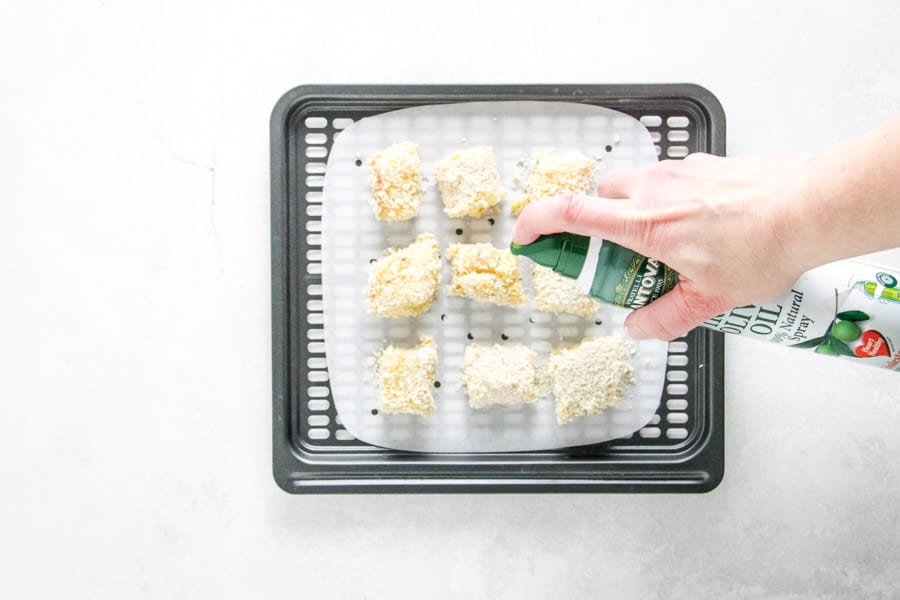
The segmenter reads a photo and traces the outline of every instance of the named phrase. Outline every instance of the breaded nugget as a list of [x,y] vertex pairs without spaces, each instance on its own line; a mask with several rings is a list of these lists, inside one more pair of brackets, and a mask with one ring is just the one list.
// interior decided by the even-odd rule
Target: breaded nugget
[[438,245],[434,235],[426,233],[418,236],[415,242],[404,248],[390,250],[381,258],[370,265],[368,284],[364,291],[368,312],[383,317],[409,317],[419,315],[428,309],[437,294],[440,277],[440,262]]
[[418,147],[414,142],[405,141],[396,143],[372,156],[369,161],[370,171],[369,179],[371,191],[369,201],[377,219],[391,222],[411,219],[418,213],[421,193],[421,163],[418,153]]
[[586,194],[593,192],[593,164],[591,159],[576,150],[558,150],[552,149],[539,152],[534,156],[524,195],[514,200],[511,206],[512,213],[517,216],[525,206],[544,197],[554,197],[566,193]]
[[446,215],[451,218],[472,217],[481,217],[488,212],[493,212],[505,194],[500,184],[499,174],[495,164],[492,147],[488,146],[479,146],[457,152],[448,158],[441,161],[435,166],[434,173]]
[[593,315],[599,309],[600,303],[580,290],[575,280],[561,275],[546,267],[535,264],[533,270],[532,277],[535,307],[543,311],[556,314],[565,313],[581,316]]
[[537,397],[537,385],[535,367],[536,353],[528,347],[518,344],[485,346],[474,343],[466,347],[464,354],[463,383],[471,408],[478,408],[498,404],[506,405],[536,402]]
[[414,414],[426,416],[434,412],[435,405],[432,393],[436,376],[437,354],[434,339],[429,336],[423,336],[419,345],[413,348],[398,348],[390,345],[378,354],[375,361],[375,373],[379,396],[379,409],[387,414]]
[[622,402],[625,387],[633,382],[633,369],[629,360],[629,348],[622,338],[615,335],[585,339],[575,346],[554,350],[551,354],[548,371],[554,397],[557,422],[562,425],[580,416],[597,414]]
[[488,243],[452,244],[448,247],[446,255],[450,262],[452,270],[452,279],[447,291],[451,295],[464,296],[477,301],[512,306],[524,303],[528,299],[523,290],[519,273],[517,257],[513,255],[507,250],[497,248]]

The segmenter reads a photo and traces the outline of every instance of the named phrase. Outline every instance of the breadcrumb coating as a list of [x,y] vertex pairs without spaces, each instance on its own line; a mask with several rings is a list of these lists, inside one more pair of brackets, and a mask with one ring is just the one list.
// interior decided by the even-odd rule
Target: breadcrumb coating
[[376,381],[379,393],[379,409],[387,414],[415,414],[425,416],[432,414],[436,408],[432,392],[436,376],[437,354],[434,339],[429,336],[423,336],[418,346],[411,348],[400,348],[390,345],[377,355],[375,361],[375,369]]
[[588,194],[593,190],[593,164],[591,159],[576,150],[560,150],[552,149],[536,153],[531,164],[531,172],[526,185],[525,194],[514,200],[511,205],[511,212],[517,216],[525,206],[544,197],[553,197],[568,193]]
[[438,244],[434,235],[426,233],[418,236],[414,243],[400,249],[391,249],[382,257],[370,265],[368,286],[363,291],[369,313],[383,317],[409,317],[419,315],[427,310],[437,295],[440,277],[440,261]]
[[557,422],[563,424],[581,416],[599,414],[608,408],[622,403],[625,387],[633,382],[633,369],[629,361],[630,349],[621,337],[613,336],[587,338],[575,346],[554,350],[551,354],[548,371],[554,397]]
[[488,213],[494,213],[505,193],[500,184],[500,177],[494,160],[493,149],[489,146],[479,146],[457,152],[435,165],[434,174],[446,215],[451,218],[472,217],[481,217]]
[[575,280],[561,275],[549,268],[535,264],[533,269],[532,280],[534,291],[534,302],[537,309],[554,314],[565,313],[580,316],[588,316],[597,312],[600,306],[599,302],[583,292],[578,286]]
[[421,186],[421,163],[418,153],[418,145],[409,141],[395,143],[372,156],[369,161],[370,171],[369,180],[371,191],[369,201],[377,219],[390,222],[412,219],[417,215],[420,206]]
[[471,408],[478,408],[497,404],[506,405],[536,402],[538,394],[538,387],[535,368],[536,355],[534,351],[524,345],[518,344],[486,346],[474,343],[466,347],[464,354],[463,383]]
[[488,243],[450,244],[446,253],[452,267],[452,279],[447,291],[451,295],[463,296],[477,301],[512,306],[525,303],[528,299],[523,290],[519,272],[517,258],[507,250],[497,248]]

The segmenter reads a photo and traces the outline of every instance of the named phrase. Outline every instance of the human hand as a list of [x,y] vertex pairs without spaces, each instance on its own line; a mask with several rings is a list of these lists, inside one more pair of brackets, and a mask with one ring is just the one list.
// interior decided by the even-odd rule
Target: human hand
[[664,161],[645,168],[612,171],[599,177],[596,197],[571,194],[537,201],[527,206],[518,218],[513,236],[514,243],[527,244],[543,234],[566,231],[578,234],[601,237],[665,263],[680,273],[678,286],[649,305],[635,311],[625,320],[629,334],[637,340],[650,337],[671,340],[733,307],[766,300],[787,290],[803,272],[817,264],[809,241],[798,240],[793,228],[805,217],[797,207],[806,205],[805,165],[810,161],[805,155],[770,155],[730,158],[695,153],[682,161]]

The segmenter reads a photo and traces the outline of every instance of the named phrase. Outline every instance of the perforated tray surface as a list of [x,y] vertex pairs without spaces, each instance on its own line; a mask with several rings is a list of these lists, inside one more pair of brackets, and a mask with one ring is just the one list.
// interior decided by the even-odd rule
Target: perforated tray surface
[[321,244],[322,190],[328,153],[337,134],[355,120],[404,107],[467,101],[514,100],[561,100],[610,107],[638,118],[648,128],[662,158],[679,159],[694,151],[724,155],[724,114],[718,101],[705,89],[691,85],[616,86],[612,85],[524,86],[301,86],[286,93],[275,106],[271,120],[271,186],[273,330],[273,470],[277,484],[290,493],[361,492],[451,492],[474,491],[509,492],[702,492],[715,488],[723,475],[722,334],[699,329],[669,344],[666,383],[658,411],[648,425],[629,438],[590,446],[542,452],[471,454],[423,454],[386,450],[356,441],[341,425],[334,408],[325,357],[321,278]]

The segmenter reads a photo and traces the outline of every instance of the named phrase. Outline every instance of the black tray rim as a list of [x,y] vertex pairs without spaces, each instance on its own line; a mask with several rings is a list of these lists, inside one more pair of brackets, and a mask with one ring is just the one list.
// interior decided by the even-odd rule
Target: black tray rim
[[[709,440],[674,461],[660,454],[660,465],[679,464],[679,478],[668,472],[655,473],[644,464],[634,469],[627,468],[628,460],[591,466],[595,478],[577,477],[537,480],[526,476],[510,477],[508,473],[492,473],[490,478],[447,476],[425,469],[405,469],[395,477],[380,475],[361,477],[326,472],[340,462],[323,461],[316,466],[304,463],[301,450],[284,433],[288,425],[287,311],[287,267],[284,247],[287,242],[287,130],[294,112],[310,101],[340,97],[358,103],[360,99],[416,105],[430,100],[437,103],[515,100],[562,101],[595,103],[601,99],[609,107],[644,99],[688,101],[693,109],[702,113],[707,124],[707,152],[725,156],[725,112],[719,100],[705,87],[691,83],[642,84],[389,84],[303,84],[286,91],[274,105],[270,118],[270,156],[272,335],[272,418],[273,476],[280,489],[292,494],[315,493],[561,493],[705,493],[714,490],[724,479],[723,335],[708,330],[699,331],[710,353],[705,368],[718,376],[711,383],[713,399],[707,416],[718,440]],[[641,453],[642,463],[654,453]],[[531,453],[514,453],[520,458]],[[498,459],[513,452],[496,455]]]

